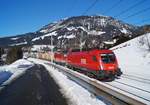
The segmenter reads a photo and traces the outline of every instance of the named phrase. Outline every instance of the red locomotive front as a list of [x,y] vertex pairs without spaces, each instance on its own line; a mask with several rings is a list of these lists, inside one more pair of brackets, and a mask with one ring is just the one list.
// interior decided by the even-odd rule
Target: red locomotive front
[[87,72],[90,73],[98,78],[112,77],[116,76],[114,75],[120,76],[122,73],[119,68],[118,65],[118,63],[114,53],[110,50],[91,50],[91,51],[75,52],[71,52],[68,54],[67,55],[67,65],[71,66],[69,67],[79,68],[79,69]]

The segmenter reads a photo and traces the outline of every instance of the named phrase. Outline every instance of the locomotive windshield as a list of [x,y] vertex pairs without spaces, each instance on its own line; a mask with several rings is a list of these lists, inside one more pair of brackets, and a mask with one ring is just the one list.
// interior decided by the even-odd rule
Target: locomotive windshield
[[114,63],[115,61],[115,55],[113,53],[110,53],[106,54],[102,54],[100,55],[103,63]]

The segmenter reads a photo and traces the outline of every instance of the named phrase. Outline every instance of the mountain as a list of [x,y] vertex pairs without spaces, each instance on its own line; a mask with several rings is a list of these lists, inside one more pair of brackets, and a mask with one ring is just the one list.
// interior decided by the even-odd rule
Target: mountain
[[77,17],[72,17],[60,20],[60,21],[48,24],[49,25],[44,26],[40,29],[33,33],[28,33],[21,35],[14,36],[10,37],[0,38],[0,46],[6,46],[25,45],[32,45],[47,44],[51,44],[51,35],[53,40],[53,45],[54,45],[58,48],[63,49],[67,49],[69,48],[78,49],[79,47],[86,48],[100,47],[99,48],[111,47],[135,37],[138,35],[138,31],[140,27],[134,26],[130,24],[125,23],[119,20],[106,16],[75,16]]
[[20,35],[13,36],[9,37],[0,38],[0,47],[8,47],[11,46],[9,47],[13,46],[26,45],[31,45],[32,44],[31,40],[36,37],[38,37],[43,35],[43,33],[37,32],[33,33],[27,33]]

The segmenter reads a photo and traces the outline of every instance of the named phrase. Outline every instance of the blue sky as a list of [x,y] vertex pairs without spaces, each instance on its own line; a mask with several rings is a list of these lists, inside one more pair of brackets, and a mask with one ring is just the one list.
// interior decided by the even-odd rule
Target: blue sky
[[[39,29],[43,26],[51,22],[57,21],[63,18],[73,16],[78,16],[83,14],[86,10],[95,0],[0,0],[0,37],[10,36],[29,32],[33,32]],[[150,0],[97,0],[96,4],[84,15],[91,15],[100,14],[108,16],[116,17],[116,18],[124,21],[131,24],[137,25],[150,24],[150,9],[145,9],[150,7]],[[125,13],[117,17],[116,16],[116,15],[132,6],[141,1],[143,2],[139,5],[129,10]],[[137,12],[144,10],[142,13],[129,18],[125,18]],[[148,18],[148,21],[142,22],[143,20],[147,20]],[[118,3],[120,4],[113,6],[112,8],[113,5]]]

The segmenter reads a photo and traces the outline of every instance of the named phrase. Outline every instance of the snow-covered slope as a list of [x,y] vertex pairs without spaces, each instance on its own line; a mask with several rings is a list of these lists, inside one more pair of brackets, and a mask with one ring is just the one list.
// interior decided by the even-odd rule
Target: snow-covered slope
[[[118,60],[120,67],[124,74],[128,74],[142,77],[147,78],[149,78],[150,76],[150,46],[148,46],[148,45],[150,42],[150,33],[146,33],[148,34],[145,34],[141,36],[124,43],[117,46],[111,49],[115,50],[114,51],[118,59]],[[148,42],[149,40],[149,43]]]

